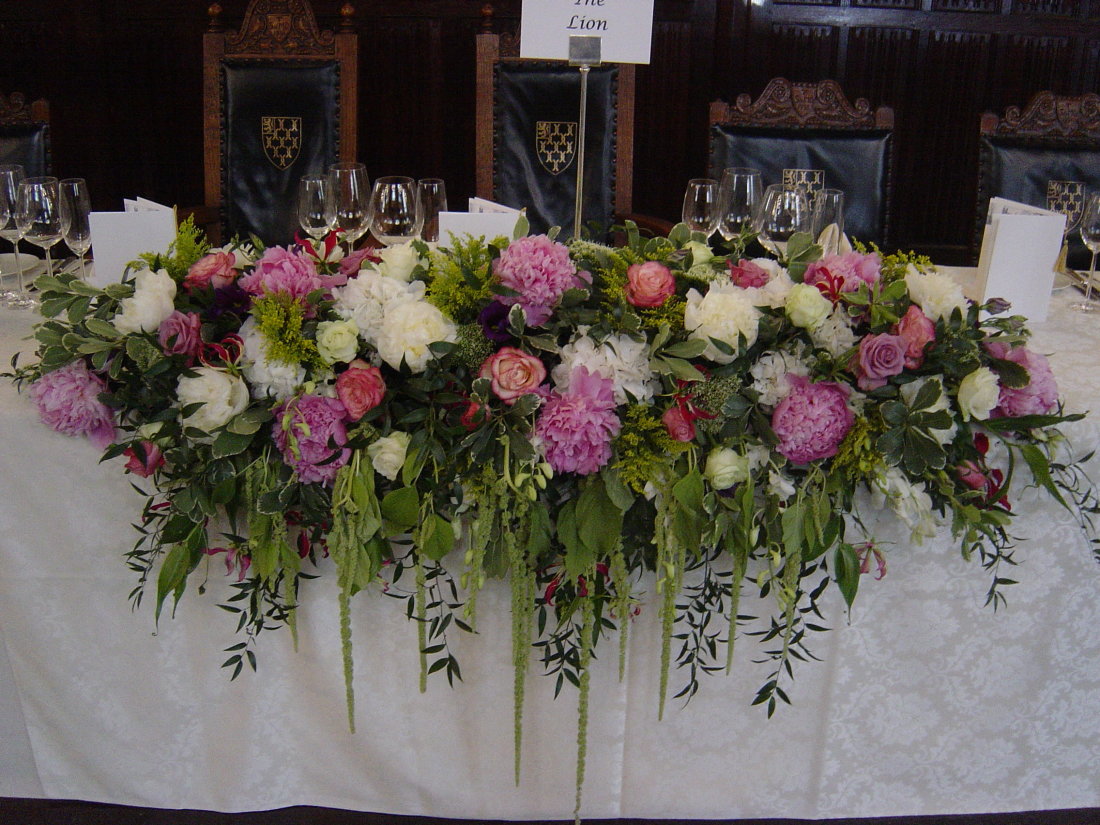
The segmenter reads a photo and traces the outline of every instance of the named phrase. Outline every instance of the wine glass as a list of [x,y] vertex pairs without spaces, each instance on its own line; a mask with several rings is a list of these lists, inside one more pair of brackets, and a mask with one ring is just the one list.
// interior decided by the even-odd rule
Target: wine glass
[[329,191],[327,211],[330,226],[344,234],[344,238],[349,254],[355,243],[370,229],[370,185],[365,164],[350,162],[334,164],[328,169]]
[[416,183],[411,177],[389,176],[376,179],[371,198],[371,207],[372,217],[371,228],[374,235],[381,243],[388,245],[404,243],[418,236],[423,226],[424,214]]
[[90,213],[90,199],[86,181],[81,178],[70,178],[59,181],[61,231],[63,239],[70,250],[79,257],[81,272],[81,280],[86,280],[86,272],[84,256],[91,246]]
[[[59,181],[54,177],[30,177],[23,180],[20,185],[17,200],[16,219],[23,238],[45,250],[48,276],[53,276],[50,248],[62,239],[60,208]],[[38,300],[23,289],[24,294],[10,304],[18,308],[32,308],[38,305]]]
[[754,227],[763,246],[774,254],[785,256],[789,237],[798,232],[808,232],[811,228],[811,218],[807,194],[803,188],[784,184],[774,184],[767,187],[759,209],[754,220]]
[[[812,235],[822,246],[824,255],[835,255],[838,251],[840,238],[844,230],[844,193],[837,189],[821,189],[814,193],[812,209]],[[822,234],[834,227],[824,238]]]
[[332,228],[331,221],[334,216],[329,209],[330,191],[330,178],[323,175],[305,175],[299,180],[297,210],[299,224],[309,237],[318,241],[330,232]]
[[1082,240],[1091,253],[1091,259],[1086,287],[1084,300],[1073,304],[1072,308],[1082,312],[1090,313],[1096,311],[1098,305],[1092,298],[1092,291],[1095,274],[1097,254],[1100,250],[1100,193],[1091,193],[1088,197],[1079,225],[1079,229]]
[[436,242],[439,238],[439,214],[447,209],[447,201],[444,181],[439,178],[425,178],[418,181],[418,191],[423,213],[423,224],[422,239],[427,242]]
[[724,169],[721,182],[719,198],[720,206],[719,232],[726,241],[730,241],[741,233],[744,228],[751,226],[753,216],[759,205],[763,190],[762,177],[760,170],[742,167],[733,167]]
[[692,231],[699,232],[708,237],[717,229],[721,215],[719,207],[719,183],[711,178],[697,178],[689,180],[684,196],[682,212],[682,220]]
[[24,167],[16,164],[0,165],[0,202],[6,205],[6,218],[0,225],[0,236],[9,241],[13,245],[18,280],[15,288],[2,290],[0,298],[7,305],[24,293],[22,260],[19,250],[18,243],[22,236],[15,219],[19,185],[25,176]]

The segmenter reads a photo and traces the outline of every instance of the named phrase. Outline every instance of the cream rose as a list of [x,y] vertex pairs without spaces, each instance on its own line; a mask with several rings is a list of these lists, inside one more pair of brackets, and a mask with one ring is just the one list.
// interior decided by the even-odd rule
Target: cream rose
[[[744,336],[746,348],[753,345],[758,335],[760,312],[742,290],[731,284],[713,285],[703,297],[694,288],[688,291],[684,320],[690,338],[706,341],[707,345],[701,356],[715,363],[724,364],[732,362],[736,358],[740,337]],[[728,354],[720,350],[712,343],[711,339],[722,341],[734,351]]]
[[705,476],[714,488],[718,490],[725,490],[737,483],[745,482],[749,477],[750,469],[749,457],[730,448],[720,447],[712,450],[708,456],[705,467]]
[[367,446],[366,450],[374,468],[377,472],[391,481],[395,480],[403,467],[411,437],[407,432],[394,431],[390,435],[382,437]]
[[957,395],[958,404],[964,419],[986,420],[998,402],[1000,391],[999,383],[996,374],[987,367],[979,367],[962,378]]
[[211,367],[197,367],[194,376],[180,376],[177,386],[177,398],[181,408],[198,403],[203,406],[181,420],[184,425],[210,432],[226,424],[232,418],[245,410],[249,400],[248,388],[241,378]]
[[967,308],[967,300],[960,285],[948,276],[938,272],[922,273],[911,265],[905,277],[905,282],[911,298],[921,309],[928,318],[935,321],[950,317],[953,310],[957,308],[965,315]]
[[320,322],[317,327],[316,339],[319,355],[326,364],[345,363],[352,361],[355,357],[358,349],[358,338],[359,330],[354,321],[348,320]]
[[707,244],[697,241],[690,241],[685,245],[684,249],[690,252],[693,266],[704,264],[712,260],[714,256],[712,251]]
[[414,373],[423,372],[433,357],[429,345],[439,341],[457,342],[457,330],[453,323],[446,318],[439,309],[423,301],[408,301],[388,308],[377,336],[376,344],[380,357],[393,368],[399,368],[403,358]]
[[163,321],[175,310],[174,301],[177,289],[176,284],[167,271],[162,269],[155,272],[146,269],[135,273],[135,294],[120,301],[120,310],[113,320],[114,327],[124,334],[132,334],[142,332],[155,332]]
[[410,281],[412,273],[421,262],[420,255],[410,242],[386,247],[380,250],[379,254],[382,260],[378,267],[378,271],[385,277],[404,282]]
[[811,330],[821,325],[830,315],[832,308],[832,303],[814,286],[806,284],[795,284],[787,294],[785,308],[787,316],[794,325],[804,329]]

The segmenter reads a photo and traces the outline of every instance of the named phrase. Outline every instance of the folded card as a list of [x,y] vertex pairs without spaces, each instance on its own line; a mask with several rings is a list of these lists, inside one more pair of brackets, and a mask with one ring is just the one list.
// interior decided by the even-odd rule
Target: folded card
[[439,244],[444,247],[452,246],[453,237],[461,238],[464,234],[489,240],[502,236],[511,239],[523,211],[478,198],[469,198],[470,212],[441,212],[439,220]]
[[1010,313],[1024,315],[1033,322],[1040,322],[1046,319],[1055,274],[1054,270],[1061,250],[1066,219],[1063,214],[996,197],[991,199],[983,238],[974,290],[976,300],[983,301],[996,297],[1006,299],[1011,305]]
[[101,287],[121,280],[128,265],[144,252],[166,252],[176,237],[176,215],[174,209],[142,198],[125,200],[123,212],[92,212],[89,217],[95,266],[90,279],[93,284]]

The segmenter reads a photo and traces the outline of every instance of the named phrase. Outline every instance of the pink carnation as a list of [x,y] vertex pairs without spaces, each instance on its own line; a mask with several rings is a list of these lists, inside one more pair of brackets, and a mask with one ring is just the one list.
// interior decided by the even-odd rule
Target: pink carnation
[[494,266],[494,271],[503,286],[515,294],[493,296],[500,302],[508,306],[518,304],[524,309],[528,326],[539,326],[547,320],[567,290],[585,286],[585,281],[579,276],[565,246],[552,241],[545,235],[523,237],[511,243],[501,254]]
[[541,449],[546,459],[556,472],[568,472],[586,475],[596,472],[607,463],[611,456],[611,440],[620,430],[621,423],[614,412],[613,381],[596,373],[590,373],[586,367],[578,366],[572,372],[568,390],[565,394],[551,393],[542,408],[535,426],[535,442]]
[[854,415],[847,405],[848,388],[834,382],[811,383],[807,378],[790,373],[787,377],[793,389],[777,406],[773,414],[772,427],[779,440],[778,451],[796,465],[835,455],[837,449],[854,422]]
[[770,273],[758,264],[746,259],[740,259],[735,266],[730,259],[727,264],[732,282],[736,285],[743,288],[757,288],[765,286],[770,280]]
[[878,282],[880,275],[881,263],[877,253],[859,253],[853,251],[837,255],[826,256],[810,264],[805,271],[803,282],[817,287],[830,298],[835,298],[842,292],[855,292],[862,283],[871,286]]
[[314,395],[305,395],[287,401],[275,410],[274,439],[286,463],[292,467],[303,482],[332,482],[339,468],[349,461],[350,450],[341,448],[335,460],[329,461],[335,450],[328,445],[332,442],[340,448],[347,442],[345,423],[347,412],[340,400]]
[[313,258],[305,254],[295,252],[279,247],[272,247],[267,249],[248,275],[241,277],[237,283],[248,293],[256,296],[273,293],[286,293],[299,300],[318,289],[329,288],[336,285],[331,278],[325,278],[319,273]]
[[1057,407],[1058,395],[1057,384],[1046,357],[1023,346],[1011,348],[1000,342],[987,345],[987,349],[993,357],[1013,362],[1027,370],[1030,380],[1025,386],[1015,388],[1006,386],[1002,383],[997,407],[993,410],[994,415],[1004,417],[1015,417],[1050,413]]
[[202,345],[201,330],[201,318],[195,313],[184,313],[176,309],[162,322],[158,330],[158,340],[163,352],[167,355],[181,354],[186,356],[188,366],[192,365],[198,355]]
[[42,421],[56,431],[72,436],[86,435],[96,447],[103,449],[113,442],[115,436],[113,411],[98,399],[99,394],[107,391],[107,384],[101,377],[90,371],[84,361],[78,360],[56,370],[44,374],[30,387],[30,396],[37,406]]

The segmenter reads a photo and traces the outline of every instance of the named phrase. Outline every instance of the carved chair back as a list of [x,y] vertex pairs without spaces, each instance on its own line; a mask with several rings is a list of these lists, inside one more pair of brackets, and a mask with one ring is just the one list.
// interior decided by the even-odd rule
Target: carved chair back
[[23,94],[14,91],[10,96],[0,95],[0,164],[18,164],[23,166],[27,177],[49,175],[51,168],[50,145],[49,103],[44,99],[39,99],[27,104]]

